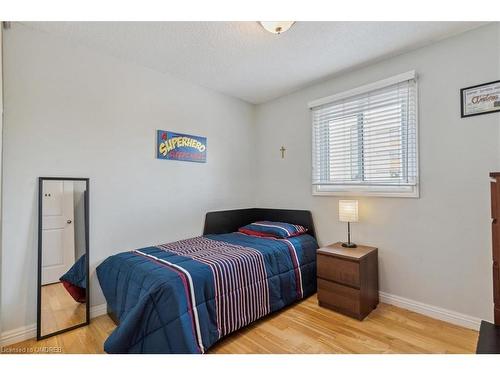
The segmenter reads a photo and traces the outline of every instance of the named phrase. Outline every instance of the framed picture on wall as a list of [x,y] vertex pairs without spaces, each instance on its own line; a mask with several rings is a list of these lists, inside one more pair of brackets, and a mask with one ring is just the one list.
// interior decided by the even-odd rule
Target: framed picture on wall
[[162,130],[157,130],[157,134],[156,155],[157,159],[185,161],[191,162],[206,163],[207,159],[207,138],[199,136],[185,134]]
[[500,80],[464,88],[460,90],[461,98],[461,118],[496,112],[500,112]]

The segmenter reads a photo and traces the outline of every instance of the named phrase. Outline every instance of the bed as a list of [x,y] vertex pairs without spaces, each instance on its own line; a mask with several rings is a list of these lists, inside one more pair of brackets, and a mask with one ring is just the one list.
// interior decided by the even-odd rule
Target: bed
[[[317,246],[313,221],[309,211],[252,208],[226,211],[211,212],[206,215],[203,236],[161,245],[153,246],[117,254],[110,257],[97,267],[97,275],[108,305],[108,312],[119,325],[105,341],[104,348],[107,353],[204,353],[223,337],[265,316],[312,294],[316,291],[316,252]],[[287,238],[260,237],[238,232],[238,228],[257,221],[278,221],[300,225],[307,228],[307,233]]]

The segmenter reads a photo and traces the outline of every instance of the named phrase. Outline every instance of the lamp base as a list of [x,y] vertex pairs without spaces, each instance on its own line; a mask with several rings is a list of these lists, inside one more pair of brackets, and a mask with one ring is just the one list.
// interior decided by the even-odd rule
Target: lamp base
[[347,243],[342,243],[341,246],[347,248],[355,248],[358,246],[354,243],[349,242]]

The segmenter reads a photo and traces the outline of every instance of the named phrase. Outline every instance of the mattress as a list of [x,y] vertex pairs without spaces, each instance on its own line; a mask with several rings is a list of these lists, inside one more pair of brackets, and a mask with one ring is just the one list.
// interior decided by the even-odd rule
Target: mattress
[[203,353],[223,337],[265,316],[312,294],[316,291],[316,254],[317,244],[314,238],[308,234],[286,239],[265,238],[238,233],[208,235],[156,246],[147,247],[111,256],[97,267],[97,275],[108,305],[118,318],[120,323],[105,342],[104,348],[107,353]]

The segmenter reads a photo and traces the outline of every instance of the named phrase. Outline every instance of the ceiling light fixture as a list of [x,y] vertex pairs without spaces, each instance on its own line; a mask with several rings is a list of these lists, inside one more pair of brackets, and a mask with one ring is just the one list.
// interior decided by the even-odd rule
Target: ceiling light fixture
[[259,21],[260,25],[266,30],[272,33],[276,34],[280,34],[288,30],[295,22],[296,21]]

